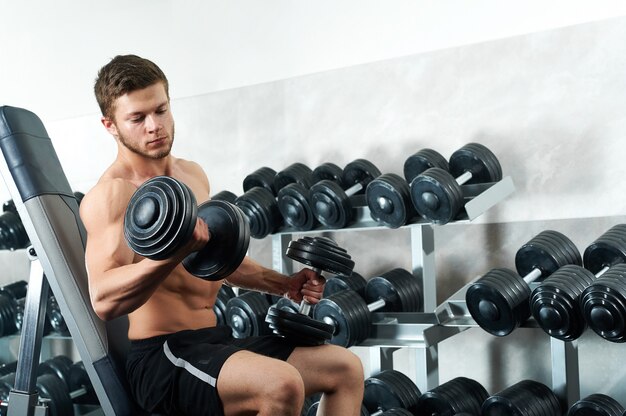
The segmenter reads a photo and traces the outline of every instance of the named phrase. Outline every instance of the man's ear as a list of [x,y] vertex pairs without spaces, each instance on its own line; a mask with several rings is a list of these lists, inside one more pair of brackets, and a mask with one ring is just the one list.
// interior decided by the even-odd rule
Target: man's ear
[[101,122],[105,128],[109,133],[115,137],[119,136],[118,135],[117,128],[114,122],[110,118],[106,117],[102,116],[104,117],[101,117]]

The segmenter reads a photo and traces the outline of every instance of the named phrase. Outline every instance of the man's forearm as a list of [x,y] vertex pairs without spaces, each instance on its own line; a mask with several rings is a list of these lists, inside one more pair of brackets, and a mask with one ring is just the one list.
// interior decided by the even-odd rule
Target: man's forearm
[[247,256],[237,270],[226,279],[228,283],[234,286],[255,290],[266,293],[270,293],[283,296],[288,290],[288,277],[271,269],[264,267],[248,257]]

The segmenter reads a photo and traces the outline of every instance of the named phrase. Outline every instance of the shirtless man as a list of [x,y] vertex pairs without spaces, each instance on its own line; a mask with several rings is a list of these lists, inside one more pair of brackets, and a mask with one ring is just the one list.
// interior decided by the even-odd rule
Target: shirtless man
[[[174,137],[174,122],[170,107],[167,78],[154,63],[133,55],[116,57],[100,70],[95,85],[95,93],[102,112],[101,122],[117,143],[117,157],[81,203],[81,216],[88,233],[86,252],[91,302],[97,315],[105,321],[128,314],[131,349],[127,362],[128,377],[135,400],[147,411],[170,414],[206,415],[299,415],[305,396],[318,392],[323,393],[318,414],[337,416],[359,415],[363,391],[363,371],[360,359],[346,349],[332,345],[300,348],[277,336],[232,339],[230,328],[216,325],[216,317],[212,308],[222,281],[206,281],[190,275],[180,263],[186,255],[201,248],[210,238],[210,230],[199,218],[190,242],[170,259],[157,261],[139,257],[126,244],[123,234],[123,219],[130,197],[142,183],[156,175],[167,175],[180,180],[190,187],[199,203],[209,199],[210,189],[208,178],[198,164],[174,157],[170,152]],[[286,296],[298,302],[304,298],[314,304],[321,296],[323,281],[307,268],[289,277],[261,266],[246,257],[240,267],[226,279],[227,284]]]

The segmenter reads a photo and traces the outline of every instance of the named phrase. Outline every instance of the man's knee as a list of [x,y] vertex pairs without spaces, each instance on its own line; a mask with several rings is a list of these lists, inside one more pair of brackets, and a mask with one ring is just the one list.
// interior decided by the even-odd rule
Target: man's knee
[[298,371],[292,366],[286,365],[276,369],[276,371],[268,375],[267,379],[261,380],[264,386],[263,393],[265,400],[264,401],[276,414],[280,413],[289,414],[293,411],[301,409],[304,401],[305,393],[305,389],[303,380]]

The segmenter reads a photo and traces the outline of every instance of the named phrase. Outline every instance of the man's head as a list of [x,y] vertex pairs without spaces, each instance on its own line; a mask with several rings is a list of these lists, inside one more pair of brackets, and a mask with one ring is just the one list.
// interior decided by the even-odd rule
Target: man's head
[[94,91],[103,116],[114,121],[115,103],[116,99],[125,94],[148,87],[156,83],[162,82],[169,100],[168,82],[166,76],[158,66],[149,60],[133,55],[117,55],[110,62],[100,69],[94,87]]

